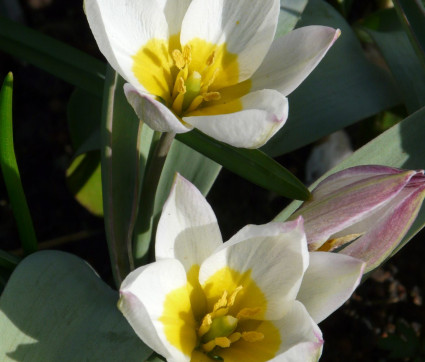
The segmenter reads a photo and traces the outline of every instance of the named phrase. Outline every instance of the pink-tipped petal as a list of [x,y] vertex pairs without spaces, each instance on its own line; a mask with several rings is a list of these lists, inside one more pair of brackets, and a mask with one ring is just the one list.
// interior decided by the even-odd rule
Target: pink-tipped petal
[[278,328],[280,327],[282,340],[281,346],[277,356],[269,361],[278,362],[316,362],[320,357],[324,342],[320,329],[310,316],[307,310],[300,302],[297,301],[292,304],[292,308],[288,312],[285,317],[278,321],[274,321]]
[[264,89],[275,89],[287,96],[301,84],[316,67],[339,36],[340,30],[322,26],[308,26],[293,30],[284,36],[274,40],[266,57],[261,65],[251,78],[253,83],[253,90]]
[[[240,99],[243,105],[243,110],[234,113],[210,115],[202,115],[182,118],[185,122],[200,130],[204,133],[218,140],[236,147],[249,148],[258,148],[265,144],[285,123],[288,115],[288,100],[278,92],[274,90],[264,90],[247,94]],[[209,107],[205,110],[213,111],[213,107]]]
[[[361,221],[373,218],[373,214],[392,200],[409,182],[416,173],[416,171],[403,171],[386,174],[372,174],[365,177],[356,175],[350,180],[344,172],[341,179],[335,173],[331,182],[320,184],[312,193],[312,199],[306,203],[290,217],[292,218],[302,215],[305,221],[304,225],[310,250],[316,250],[332,236]],[[368,231],[362,229],[362,233]]]
[[155,131],[177,133],[184,133],[190,131],[192,127],[184,125],[174,114],[172,111],[163,104],[155,99],[151,94],[137,92],[139,91],[130,84],[128,83],[124,85],[124,90],[128,101],[133,108],[140,120],[145,123]]
[[[341,253],[361,259],[367,262],[366,273],[377,267],[388,257],[399,244],[413,223],[420,209],[425,196],[425,183],[419,187],[406,187],[390,202],[383,212],[378,213],[369,223],[369,231],[345,248],[341,250]],[[358,231],[361,228],[366,229],[368,225],[355,225]],[[346,232],[351,233],[350,228]]]
[[310,264],[304,276],[303,281],[297,299],[302,302],[315,322],[319,323],[326,318],[344,303],[351,295],[359,283],[363,274],[365,263],[357,259],[338,254],[325,252],[312,252],[310,255]]

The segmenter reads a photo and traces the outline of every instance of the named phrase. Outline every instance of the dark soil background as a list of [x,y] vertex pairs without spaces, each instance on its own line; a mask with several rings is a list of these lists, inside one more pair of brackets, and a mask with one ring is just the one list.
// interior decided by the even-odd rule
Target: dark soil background
[[[66,109],[73,87],[31,65],[0,52],[0,79],[4,78],[8,71],[13,71],[15,80],[14,103],[14,126],[16,151],[22,179],[38,238],[42,242],[41,247],[68,251],[86,259],[108,283],[112,284],[112,279],[104,232],[103,220],[92,215],[76,202],[67,188],[65,181],[65,172],[74,155],[67,128]],[[423,297],[425,282],[425,243],[423,231],[405,248],[383,267],[373,273],[344,306],[320,325],[326,340],[322,361],[425,361],[425,353],[420,354],[420,345],[424,346],[423,327],[425,316]],[[247,223],[261,224],[270,221],[288,202],[228,172],[223,169],[208,198],[216,212],[225,240]],[[97,57],[101,58],[90,32],[82,10],[82,1],[36,0],[20,1],[22,12],[17,14],[17,18],[36,30],[56,38]],[[0,177],[0,248],[19,254],[19,239],[3,182]],[[311,148],[306,147],[296,152],[280,158],[280,162],[302,179],[304,175],[304,165]],[[349,16],[355,19],[372,10],[371,5],[379,2],[355,1],[355,12]],[[357,145],[356,135],[363,125],[350,128],[353,144]]]

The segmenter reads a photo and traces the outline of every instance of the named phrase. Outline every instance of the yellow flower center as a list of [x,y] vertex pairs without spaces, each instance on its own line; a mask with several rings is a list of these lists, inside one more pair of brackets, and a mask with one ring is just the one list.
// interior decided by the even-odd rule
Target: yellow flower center
[[228,267],[223,268],[214,274],[201,286],[198,280],[199,266],[194,266],[188,273],[188,284],[169,293],[165,298],[163,313],[159,320],[163,324],[164,332],[169,343],[190,357],[192,362],[222,360],[229,362],[243,361],[250,362],[259,362],[269,360],[275,356],[281,342],[279,331],[271,321],[264,320],[264,316],[267,306],[267,301],[264,294],[251,277],[251,271],[240,273]]
[[171,107],[176,114],[188,113],[196,109],[205,101],[219,100],[222,97],[218,91],[209,92],[209,88],[214,82],[216,76],[220,68],[214,68],[214,72],[211,74],[210,68],[213,68],[216,57],[216,50],[213,50],[207,59],[202,74],[196,70],[190,71],[190,65],[192,58],[191,45],[185,45],[182,51],[175,49],[172,53],[173,58],[176,66],[179,70],[174,83],[172,98],[172,105]]
[[247,319],[251,319],[260,314],[261,308],[242,308],[235,317],[229,314],[229,310],[234,304],[237,295],[244,287],[238,286],[229,297],[226,290],[214,306],[212,312],[206,314],[202,320],[201,324],[198,330],[198,335],[201,341],[200,346],[205,353],[214,359],[221,357],[215,351],[219,354],[218,348],[229,348],[234,343],[242,339],[247,342],[252,343],[260,341],[264,339],[264,334],[256,331],[247,331],[237,330],[239,320]]
[[237,55],[228,52],[226,44],[217,45],[198,38],[193,39],[183,47],[180,46],[179,37],[176,35],[171,37],[168,41],[160,39],[150,39],[133,57],[133,64],[132,71],[139,82],[148,92],[156,96],[179,117],[191,115],[205,114],[209,115],[235,112],[242,109],[242,104],[238,99],[249,92],[251,85],[249,80],[239,83],[239,67]]

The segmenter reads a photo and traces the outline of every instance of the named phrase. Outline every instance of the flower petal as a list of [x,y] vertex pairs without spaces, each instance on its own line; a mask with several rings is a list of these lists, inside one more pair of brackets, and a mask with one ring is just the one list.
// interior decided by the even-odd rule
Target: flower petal
[[214,115],[205,115],[184,117],[183,120],[208,135],[218,140],[236,147],[251,148],[257,148],[265,144],[284,124],[288,115],[288,100],[278,92],[274,90],[263,90],[250,93],[233,102],[242,102],[243,111],[227,114],[220,114],[220,105],[205,108],[198,113],[210,114]]
[[203,196],[195,186],[178,174],[177,174],[168,199],[164,205],[163,211],[158,224],[155,247],[157,260],[167,258],[176,258],[182,263],[187,271],[194,265],[200,265],[206,258],[212,254],[215,249],[222,245],[222,237],[218,226],[216,217],[211,207]]
[[163,11],[165,15],[168,24],[169,32],[170,36],[179,34],[181,29],[182,22],[187,9],[191,2],[191,0],[156,0],[160,7]]
[[216,45],[226,44],[227,50],[231,53],[238,55],[239,73],[239,82],[248,79],[261,64],[273,40],[277,24],[279,12],[279,0],[264,0],[260,1],[246,0],[219,0],[215,1],[193,0],[189,7],[182,24],[181,41],[182,46],[194,39],[199,38]]
[[371,230],[340,251],[343,254],[349,255],[363,260],[367,262],[366,273],[379,266],[394,250],[399,244],[410,228],[414,221],[420,209],[425,196],[425,183],[418,187],[405,187],[389,204],[382,208],[372,217],[361,222],[346,230],[347,233],[351,233],[352,229],[361,230]]
[[320,357],[322,351],[323,343],[322,334],[319,328],[309,315],[305,307],[300,302],[295,301],[290,310],[281,320],[273,322],[280,329],[282,338],[282,343],[277,356],[269,361],[278,362],[300,362],[317,361]]
[[365,265],[365,263],[360,260],[338,254],[326,252],[312,252],[310,255],[310,264],[304,276],[297,298],[304,305],[315,322],[319,323],[327,317],[343,304],[351,295],[360,282]]
[[[229,293],[241,284],[244,288],[237,308],[247,308],[264,307],[264,319],[280,319],[285,314],[285,305],[295,299],[301,283],[303,274],[308,265],[308,254],[306,246],[306,241],[302,225],[302,218],[293,222],[285,223],[271,223],[264,225],[250,225],[244,228],[226,243],[211,256],[204,261],[199,272],[199,280],[206,294],[208,303],[214,303],[226,289]],[[260,301],[265,301],[262,306]]]
[[[345,187],[374,176],[398,175],[398,174],[407,172],[406,170],[390,167],[378,165],[363,165],[361,166],[354,166],[335,173],[327,177],[316,186],[313,191],[315,200],[320,200],[326,197]],[[415,171],[411,172],[415,174]]]
[[155,131],[165,132],[182,133],[190,131],[191,127],[186,126],[176,117],[172,111],[160,102],[154,99],[152,95],[144,93],[139,93],[131,84],[127,83],[124,86],[124,91],[128,101],[135,111],[138,118],[144,122]]
[[403,170],[397,173],[381,174],[375,175],[357,180],[357,176],[355,176],[355,182],[348,183],[346,179],[342,179],[340,185],[336,177],[332,183],[336,188],[327,187],[326,183],[323,184],[327,192],[321,190],[322,183],[317,188],[313,190],[311,200],[305,202],[301,208],[294,213],[291,217],[292,218],[302,215],[305,221],[304,225],[310,250],[315,250],[319,247],[332,236],[354,224],[366,219],[375,213],[379,208],[383,207],[403,189],[416,172]]
[[339,29],[335,29],[323,26],[308,26],[302,28],[296,29],[285,35],[274,40],[266,57],[261,65],[251,78],[253,90],[264,89],[276,89],[286,96],[298,87],[301,83],[314,69],[319,63],[340,34]]
[[89,24],[100,50],[112,67],[128,81],[142,90],[143,88],[135,76],[132,70],[134,61],[133,57],[147,41],[153,38],[168,40],[168,26],[163,12],[156,1],[144,0],[128,0],[124,1],[106,0],[84,0],[84,7]]
[[[168,360],[190,361],[190,353],[196,345],[197,338],[193,316],[191,312],[190,300],[186,287],[186,273],[181,263],[173,259],[159,261],[137,269],[128,275],[121,285],[120,292],[121,297],[118,306],[138,336],[151,348],[162,355]],[[168,332],[178,331],[177,335],[185,341],[177,341],[177,345],[182,344],[189,353],[184,353],[170,342]],[[179,291],[175,296],[178,300],[167,300],[172,292]],[[166,307],[168,303],[174,306],[172,313],[167,313]]]

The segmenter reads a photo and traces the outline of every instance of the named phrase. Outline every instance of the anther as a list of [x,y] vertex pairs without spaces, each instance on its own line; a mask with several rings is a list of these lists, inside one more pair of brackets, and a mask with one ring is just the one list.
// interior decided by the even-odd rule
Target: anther
[[215,61],[216,51],[214,50],[207,59],[206,64],[208,65],[206,66],[211,66],[214,62]]
[[189,45],[185,45],[183,49],[183,57],[185,61],[185,64],[188,65],[190,64],[192,59],[191,50],[191,46]]
[[249,331],[247,332],[242,332],[242,339],[248,342],[252,342],[251,343],[260,341],[264,339],[264,334],[259,332],[253,331]]
[[180,50],[176,49],[174,51],[173,49],[172,55],[176,65],[179,69],[181,69],[185,67],[186,63],[184,56]]
[[209,93],[204,93],[202,96],[204,101],[215,101],[220,99],[221,97],[220,93],[218,92],[207,92]]

